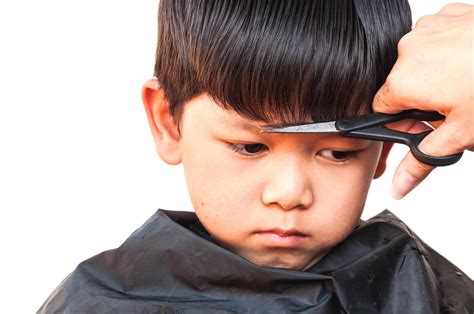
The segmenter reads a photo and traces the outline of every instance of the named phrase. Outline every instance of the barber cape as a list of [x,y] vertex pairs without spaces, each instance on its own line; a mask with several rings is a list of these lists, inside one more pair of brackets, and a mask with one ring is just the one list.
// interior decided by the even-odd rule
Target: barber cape
[[146,223],[132,234],[119,248],[101,253],[83,262],[64,280],[39,309],[40,313],[297,313],[474,313],[474,283],[468,276],[424,243],[390,212],[386,211],[359,225],[348,238],[335,247],[318,263],[306,271],[300,271],[258,266],[218,245],[202,226],[194,213],[158,210]]

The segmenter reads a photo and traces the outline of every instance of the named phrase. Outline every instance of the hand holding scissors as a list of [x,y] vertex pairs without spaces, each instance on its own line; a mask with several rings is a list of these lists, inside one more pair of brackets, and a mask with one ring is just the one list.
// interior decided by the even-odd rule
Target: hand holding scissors
[[[431,123],[436,129],[420,143],[420,148],[431,155],[444,156],[458,153],[464,150],[474,150],[474,63],[472,42],[474,41],[474,6],[458,3],[445,5],[437,14],[424,17],[418,20],[414,29],[403,37],[398,44],[398,59],[384,84],[374,98],[373,107],[374,112],[395,113],[405,110],[414,109],[439,112],[446,116],[446,120]],[[420,162],[411,154],[407,154],[398,167],[394,175],[392,191],[396,198],[401,198],[412,190],[432,171],[433,167]]]

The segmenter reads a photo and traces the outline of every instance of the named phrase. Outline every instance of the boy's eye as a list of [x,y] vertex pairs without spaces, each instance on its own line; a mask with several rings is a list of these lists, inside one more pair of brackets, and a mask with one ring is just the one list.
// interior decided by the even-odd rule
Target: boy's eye
[[322,157],[330,160],[336,162],[343,162],[349,159],[352,155],[356,153],[357,152],[351,151],[346,151],[328,150],[323,150],[318,152],[318,155],[322,156]]
[[227,143],[230,148],[234,151],[240,154],[251,156],[256,155],[266,149],[266,147],[264,144],[256,143],[249,144],[245,144]]

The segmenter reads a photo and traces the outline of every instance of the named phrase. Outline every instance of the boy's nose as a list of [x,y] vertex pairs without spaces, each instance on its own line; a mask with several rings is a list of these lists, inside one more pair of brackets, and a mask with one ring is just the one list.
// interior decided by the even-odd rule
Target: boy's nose
[[277,165],[273,165],[276,171],[272,171],[269,175],[261,196],[262,202],[266,205],[277,205],[285,210],[298,209],[296,208],[304,209],[309,208],[312,204],[314,200],[313,190],[311,184],[310,175],[302,162],[298,160],[290,160],[286,159]]

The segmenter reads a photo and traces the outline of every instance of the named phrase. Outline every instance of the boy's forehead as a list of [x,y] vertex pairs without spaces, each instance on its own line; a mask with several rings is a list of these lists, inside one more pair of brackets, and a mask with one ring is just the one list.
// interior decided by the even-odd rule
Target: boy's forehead
[[[283,118],[275,116],[269,121],[265,121],[252,119],[241,114],[231,109],[226,109],[220,106],[210,99],[208,100],[211,102],[206,104],[211,107],[213,112],[212,117],[214,123],[220,126],[228,128],[241,129],[251,131],[256,131],[260,132],[262,129],[272,125],[287,124],[288,122]],[[311,118],[309,117],[302,121],[292,121],[293,124],[312,122]]]
[[205,94],[198,97],[194,98],[194,108],[199,115],[208,123],[227,128],[234,128],[252,131],[259,131],[263,126],[268,124],[263,121],[259,121],[248,118],[231,109],[227,109],[215,102],[212,98]]
[[214,126],[225,129],[242,130],[259,133],[264,129],[272,125],[289,124],[287,123],[295,124],[312,122],[311,117],[308,117],[302,121],[288,121],[284,118],[274,115],[270,121],[256,120],[241,114],[229,106],[225,106],[218,103],[211,97],[208,94],[204,93],[193,98],[186,106],[185,115],[191,115],[197,117],[196,123],[203,123],[211,127]]
[[[229,114],[223,116],[218,119],[218,123],[224,127],[230,128],[241,129],[249,131],[259,132],[270,127],[274,127],[280,125],[287,125],[288,123],[284,119],[274,118],[270,121],[263,121],[253,120],[248,118],[233,111],[229,111]],[[309,117],[303,121],[294,121],[290,124],[298,124],[309,123],[313,121]]]

